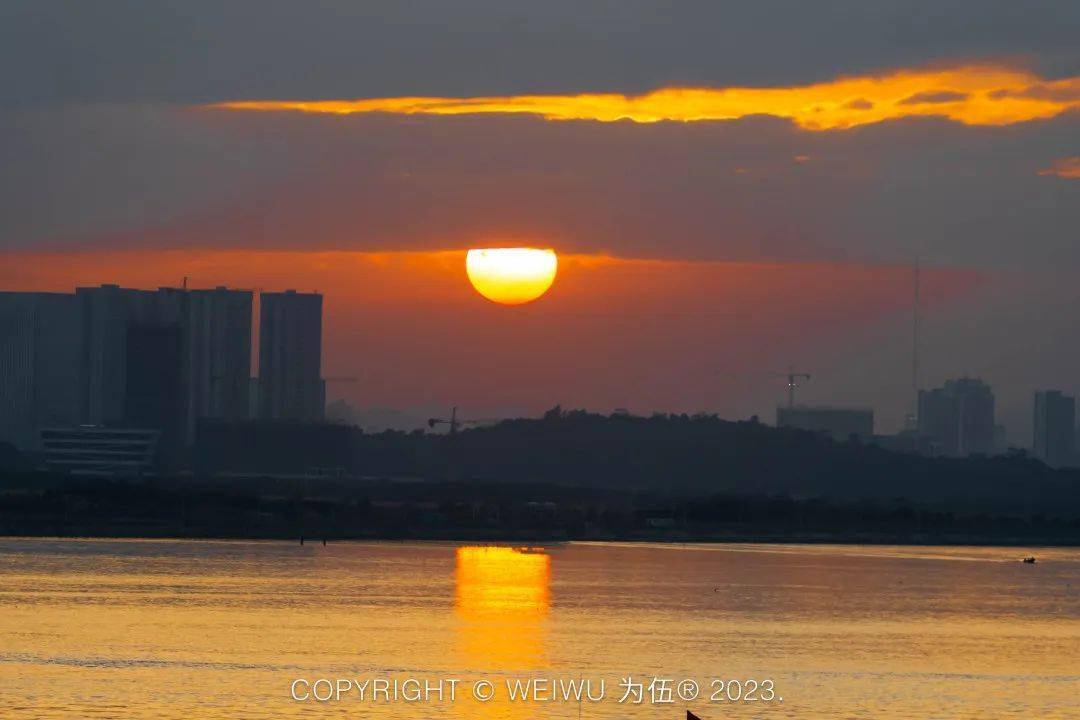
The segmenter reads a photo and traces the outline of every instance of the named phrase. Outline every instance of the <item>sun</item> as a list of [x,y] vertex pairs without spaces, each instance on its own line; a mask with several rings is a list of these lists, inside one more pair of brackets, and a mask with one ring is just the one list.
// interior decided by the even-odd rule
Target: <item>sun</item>
[[473,286],[482,296],[496,303],[514,305],[530,302],[540,297],[551,287],[557,273],[557,255],[552,249],[518,248],[497,248],[469,249],[466,259],[466,269],[468,277]]

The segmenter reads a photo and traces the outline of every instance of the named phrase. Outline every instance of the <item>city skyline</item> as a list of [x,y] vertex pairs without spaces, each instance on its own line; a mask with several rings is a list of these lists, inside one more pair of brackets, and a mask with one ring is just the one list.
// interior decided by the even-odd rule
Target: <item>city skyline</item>
[[[25,412],[5,416],[4,435],[24,450],[40,448],[39,432],[90,425],[154,430],[161,433],[160,448],[192,446],[198,420],[291,420],[322,422],[329,401],[340,400],[336,418],[377,431],[385,427],[404,429],[424,427],[422,418],[396,408],[365,407],[339,393],[328,396],[322,365],[323,296],[317,293],[238,290],[219,285],[213,288],[189,288],[186,276],[181,287],[127,288],[113,284],[75,288],[72,294],[41,292],[0,292],[0,319],[5,320],[4,403],[16,402],[28,381],[32,398]],[[913,436],[875,427],[876,408],[795,400],[795,380],[801,391],[814,376],[789,369],[787,403],[776,403],[776,424],[821,432],[841,442],[851,437],[882,443],[891,449],[943,456],[992,455],[1021,447],[1052,466],[1073,465],[1076,430],[1073,396],[1058,390],[1033,390],[1032,434],[1028,443],[996,418],[993,386],[967,375],[946,380],[940,388],[919,387]],[[19,374],[21,356],[31,358],[30,376]],[[369,423],[367,415],[374,410],[382,422]],[[771,374],[766,382],[775,382],[783,374]],[[356,377],[332,378],[354,382]],[[674,412],[658,407],[653,412]]]
[[[468,381],[461,392],[415,393],[428,380],[423,371],[432,352],[453,359],[458,353],[468,354],[469,348],[454,349],[448,327],[437,327],[427,339],[423,321],[415,334],[390,330],[389,338],[370,346],[367,363],[354,363],[338,344],[357,337],[344,303],[372,301],[334,293],[327,298],[322,366],[325,376],[349,376],[357,381],[328,388],[327,400],[343,398],[359,410],[383,417],[385,408],[399,411],[420,423],[433,411],[457,404],[479,417],[535,416],[555,404],[608,412],[624,407],[642,415],[654,412],[714,412],[734,419],[755,415],[773,419],[776,408],[786,402],[786,385],[782,382],[783,357],[810,357],[813,364],[798,363],[805,369],[814,370],[814,379],[800,387],[800,403],[874,408],[876,431],[887,435],[904,429],[904,417],[910,413],[911,268],[897,267],[879,288],[869,313],[890,315],[890,336],[877,338],[889,348],[896,372],[877,381],[872,377],[845,377],[843,359],[813,362],[813,354],[799,344],[778,342],[776,356],[752,356],[745,368],[726,373],[694,344],[670,347],[664,360],[694,377],[701,387],[671,394],[656,393],[654,402],[634,402],[632,393],[612,384],[598,400],[597,393],[581,393],[572,377],[558,372],[549,382],[565,381],[565,387],[550,384],[530,400],[493,401],[484,395],[485,375],[514,374],[514,369],[451,364],[442,368]],[[770,322],[773,335],[785,333],[783,304],[755,307],[733,295],[733,310],[727,313],[698,308],[690,311],[668,298],[667,307],[648,306],[660,292],[669,293],[664,265],[565,257],[553,295],[525,309],[526,318],[491,318],[484,303],[470,290],[457,253],[442,253],[434,263],[425,255],[393,257],[340,254],[323,259],[316,268],[303,268],[309,258],[298,258],[299,278],[288,278],[282,270],[271,275],[279,288],[315,286],[315,275],[331,279],[355,272],[356,277],[384,275],[377,290],[392,289],[394,278],[406,273],[437,281],[411,302],[416,312],[437,311],[445,301],[431,294],[453,289],[458,294],[448,311],[486,320],[488,333],[507,329],[521,333],[556,322],[575,322],[595,329],[597,323],[615,320],[621,329],[629,329],[632,309],[582,316],[563,302],[553,309],[544,306],[559,301],[560,284],[587,282],[595,262],[608,263],[618,272],[642,277],[641,267],[651,269],[650,287],[641,287],[648,295],[634,299],[641,311],[639,317],[651,324],[672,320],[676,330],[691,335],[704,325],[727,325],[730,331]],[[923,268],[923,364],[920,385],[925,390],[957,377],[980,376],[990,383],[998,397],[997,421],[1008,429],[1008,446],[1031,448],[1033,427],[1031,399],[1033,391],[1056,385],[1046,379],[1029,376],[1028,385],[1011,388],[991,373],[979,373],[949,365],[946,358],[935,357],[935,333],[944,338],[954,331],[934,315],[955,296],[946,283],[958,278],[937,276]],[[818,301],[823,312],[845,311],[850,319],[866,322],[843,304],[850,285],[828,288]],[[211,289],[242,273],[222,262],[223,270],[211,275]],[[696,273],[691,293],[712,279],[699,263],[688,267]],[[811,268],[823,273],[822,287],[845,273],[826,266]],[[1055,386],[1070,396],[1077,392],[1072,373]],[[535,339],[519,335],[523,353],[538,350]],[[804,278],[789,269],[786,281],[793,293]],[[376,379],[389,368],[400,375],[384,386]],[[256,274],[248,270],[248,281],[234,284],[262,289]],[[31,270],[14,284],[24,287],[40,278]],[[390,356],[388,351],[402,347],[418,348],[407,357]],[[778,270],[767,266],[747,266],[752,274]],[[252,373],[258,366],[258,347],[252,347]],[[167,285],[146,281],[129,284],[160,288]],[[132,279],[159,276],[141,269]],[[746,289],[750,281],[742,277],[737,290]],[[359,340],[379,339],[378,333],[360,336]],[[867,270],[861,282],[872,281],[874,273]],[[575,296],[590,289],[573,287]],[[687,357],[697,360],[697,367],[688,365]],[[880,347],[862,358],[871,360]],[[978,282],[960,275],[960,282]],[[382,333],[388,325],[375,323]],[[480,392],[469,392],[479,382]],[[259,336],[253,327],[253,344]]]
[[325,390],[320,370],[322,295],[292,292],[272,293],[233,289],[221,285],[207,289],[188,287],[186,277],[182,286],[141,289],[110,284],[76,287],[72,293],[0,292],[0,439],[23,451],[40,452],[50,436],[77,433],[83,428],[111,428],[152,433],[161,466],[171,470],[191,463],[186,457],[203,420],[235,421],[257,419],[319,422],[324,418]]

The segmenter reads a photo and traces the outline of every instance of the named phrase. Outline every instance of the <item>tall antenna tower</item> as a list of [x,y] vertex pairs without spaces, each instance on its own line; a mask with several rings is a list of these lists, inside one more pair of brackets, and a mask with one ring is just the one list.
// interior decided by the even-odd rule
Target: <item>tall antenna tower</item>
[[919,341],[920,319],[920,258],[916,256],[914,265],[913,278],[912,332],[912,356],[911,379],[912,386],[911,409],[909,416],[910,429],[914,430],[917,424],[919,384]]

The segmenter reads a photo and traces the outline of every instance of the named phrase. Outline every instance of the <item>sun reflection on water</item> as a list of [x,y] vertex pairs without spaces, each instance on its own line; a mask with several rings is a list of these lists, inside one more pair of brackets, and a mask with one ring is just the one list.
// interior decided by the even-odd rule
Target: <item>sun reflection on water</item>
[[[456,550],[456,584],[455,608],[458,619],[458,649],[462,666],[482,677],[499,683],[498,678],[545,668],[545,622],[550,606],[551,557],[541,549],[484,546],[464,546]],[[497,699],[483,704],[467,702],[459,708],[470,718],[526,718],[527,707]]]
[[532,669],[540,666],[543,658],[544,632],[543,622],[549,611],[551,557],[542,551],[507,547],[460,547],[456,554],[456,611],[460,621],[460,636],[462,653],[469,667],[496,670]]

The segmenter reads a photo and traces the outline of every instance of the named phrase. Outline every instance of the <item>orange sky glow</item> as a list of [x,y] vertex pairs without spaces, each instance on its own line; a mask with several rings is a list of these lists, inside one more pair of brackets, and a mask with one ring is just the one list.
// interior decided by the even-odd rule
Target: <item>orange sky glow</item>
[[[761,368],[776,369],[777,358],[807,358],[817,348],[850,353],[851,343],[893,321],[902,347],[909,319],[910,267],[833,263],[753,263],[623,259],[597,255],[559,254],[559,279],[545,296],[527,305],[510,307],[489,302],[472,289],[465,272],[465,251],[401,252],[207,250],[190,249],[1,254],[0,286],[10,290],[70,291],[76,286],[113,282],[130,287],[179,286],[186,275],[191,287],[231,286],[251,289],[320,291],[325,294],[324,371],[328,376],[358,375],[357,384],[329,388],[330,396],[345,395],[359,405],[403,407],[445,403],[535,413],[562,401],[597,409],[628,406],[645,412],[657,408],[690,412],[703,409],[740,413],[739,392],[772,382]],[[970,295],[980,285],[980,275],[968,270],[928,269],[924,273],[924,301],[928,306]]]
[[728,120],[761,113],[790,119],[807,130],[840,129],[910,116],[940,116],[969,125],[1003,125],[1053,117],[1080,106],[1080,76],[1048,81],[1029,71],[1000,64],[972,64],[946,68],[904,69],[877,75],[841,77],[827,82],[787,87],[665,88],[634,97],[620,94],[534,95],[453,98],[445,97],[396,97],[344,100],[250,100],[226,102],[213,106],[234,110],[259,111],[289,111],[335,114],[372,113],[447,115],[499,113],[533,114],[552,120],[632,121],[636,122]]

